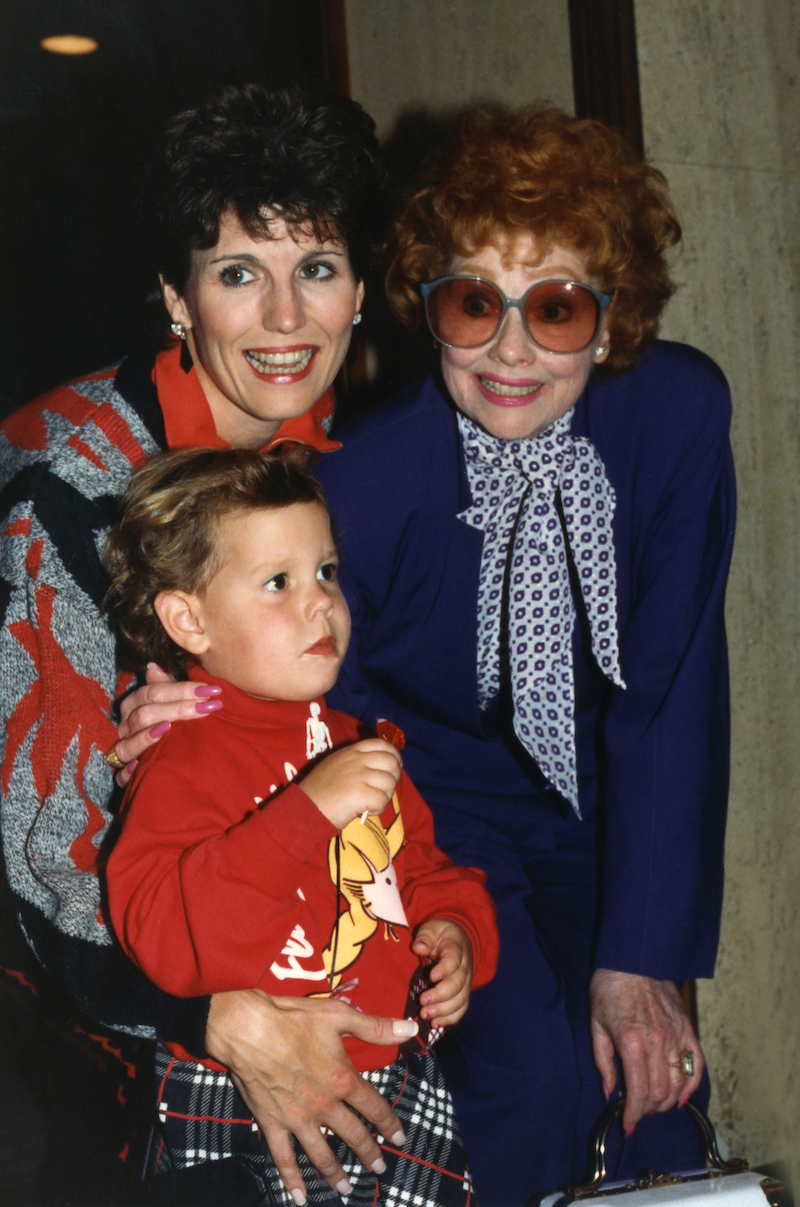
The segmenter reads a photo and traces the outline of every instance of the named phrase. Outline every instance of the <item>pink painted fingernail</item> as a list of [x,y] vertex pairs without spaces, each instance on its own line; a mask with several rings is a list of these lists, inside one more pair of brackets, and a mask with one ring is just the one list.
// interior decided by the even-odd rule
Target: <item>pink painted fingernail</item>
[[161,736],[171,728],[171,724],[167,721],[163,721],[152,728],[149,732],[149,736],[152,738],[157,738]]
[[217,710],[223,707],[221,700],[209,700],[195,705],[195,709],[196,713],[203,715]]
[[688,1101],[692,1094],[687,1094],[681,1098],[677,1104],[677,1108],[680,1109],[684,1107]]
[[351,1188],[351,1184],[347,1178],[343,1178],[335,1185],[335,1189],[340,1196],[344,1196],[350,1193]]
[[385,1173],[387,1169],[386,1163],[382,1158],[378,1158],[370,1167],[371,1171],[379,1175]]
[[194,693],[197,697],[207,697],[216,696],[221,694],[221,686],[201,685],[195,688]]
[[398,1130],[389,1137],[390,1142],[397,1147],[402,1147],[406,1141],[406,1136],[404,1132],[400,1127]]
[[625,1130],[625,1135],[627,1139],[634,1133],[635,1129],[635,1125],[631,1125],[628,1129]]
[[134,759],[127,764],[127,771],[132,774],[138,765],[139,761],[138,759]]
[[307,1200],[306,1195],[300,1189],[293,1189],[290,1193],[292,1200],[300,1207],[305,1207]]

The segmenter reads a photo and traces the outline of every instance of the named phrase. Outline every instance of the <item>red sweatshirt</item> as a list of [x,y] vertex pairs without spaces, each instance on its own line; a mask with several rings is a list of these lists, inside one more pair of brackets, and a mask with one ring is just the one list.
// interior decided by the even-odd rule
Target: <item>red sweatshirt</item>
[[[108,892],[112,923],[128,955],[158,987],[180,997],[255,987],[271,994],[339,996],[365,1012],[394,1017],[417,1017],[420,962],[410,949],[415,928],[427,918],[447,918],[461,925],[472,943],[475,988],[491,979],[498,947],[493,905],[479,870],[457,867],[434,845],[432,815],[405,773],[381,818],[354,819],[340,834],[293,780],[307,762],[327,750],[372,735],[354,719],[327,708],[323,699],[307,702],[266,701],[247,696],[225,682],[196,670],[191,677],[221,686],[223,709],[201,720],[175,725],[143,755],[125,796],[122,831],[107,864]],[[360,1071],[384,1067],[396,1058],[398,1050],[346,1038],[347,1051]],[[174,1046],[177,1056],[195,1058]]]

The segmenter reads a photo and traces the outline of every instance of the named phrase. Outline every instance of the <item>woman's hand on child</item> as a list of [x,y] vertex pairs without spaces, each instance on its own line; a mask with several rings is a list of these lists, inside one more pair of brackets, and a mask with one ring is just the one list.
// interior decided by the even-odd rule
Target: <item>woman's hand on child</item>
[[218,699],[221,688],[192,682],[178,682],[153,662],[147,668],[145,684],[124,697],[120,706],[121,722],[119,726],[119,737],[113,748],[117,755],[126,766],[115,775],[119,787],[125,787],[129,781],[139,757],[169,729],[172,722],[197,718],[221,708],[223,704]]
[[391,799],[401,775],[402,763],[400,753],[388,742],[377,737],[367,739],[334,751],[318,761],[301,779],[300,785],[319,810],[340,831],[351,821],[365,813],[380,814]]
[[386,1168],[381,1151],[370,1129],[399,1147],[406,1141],[399,1120],[381,1094],[356,1071],[343,1045],[342,1035],[351,1035],[368,1043],[393,1045],[416,1034],[416,1023],[364,1014],[337,1000],[267,996],[260,989],[218,994],[212,997],[206,1033],[206,1051],[230,1070],[234,1083],[261,1129],[286,1189],[299,1204],[306,1201],[306,1193],[291,1141],[292,1134],[330,1186],[343,1195],[349,1188],[348,1179],[327,1142],[323,1129],[328,1129],[345,1142],[364,1167],[381,1173]]
[[442,919],[429,919],[418,927],[412,947],[415,954],[432,962],[430,978],[434,986],[422,994],[420,1000],[422,1017],[430,1021],[435,1028],[452,1026],[460,1020],[466,1012],[473,976],[473,958],[470,940],[464,930],[454,922]]

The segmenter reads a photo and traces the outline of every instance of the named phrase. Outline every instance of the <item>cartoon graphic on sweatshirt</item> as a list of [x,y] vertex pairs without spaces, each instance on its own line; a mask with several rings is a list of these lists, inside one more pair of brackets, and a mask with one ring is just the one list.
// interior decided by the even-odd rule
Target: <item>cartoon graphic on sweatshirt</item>
[[342,973],[357,961],[364,945],[377,930],[380,922],[385,924],[385,938],[398,939],[393,927],[409,927],[400,896],[393,860],[403,845],[405,838],[396,792],[391,801],[395,816],[388,829],[384,829],[379,818],[372,816],[352,820],[328,846],[328,862],[331,879],[348,906],[347,910],[339,915],[333,927],[330,940],[322,955],[332,990],[341,982]]
[[[281,980],[292,978],[319,980],[327,979],[330,987],[327,994],[346,991],[358,981],[342,982],[342,974],[357,962],[365,944],[377,931],[381,922],[385,925],[384,939],[399,940],[394,927],[410,928],[401,899],[393,859],[404,845],[405,836],[397,792],[392,797],[393,819],[386,830],[379,817],[367,815],[354,819],[328,844],[328,872],[337,891],[337,909],[342,898],[347,908],[336,916],[328,943],[322,953],[322,967],[314,967],[314,949],[300,923],[295,926],[280,954],[287,958],[285,965],[273,961],[269,971]],[[319,704],[312,701],[306,727],[306,756],[309,761],[325,753],[333,745],[328,727],[321,718]],[[285,762],[285,770],[289,783],[297,774],[296,768]],[[297,894],[304,899],[302,889]]]

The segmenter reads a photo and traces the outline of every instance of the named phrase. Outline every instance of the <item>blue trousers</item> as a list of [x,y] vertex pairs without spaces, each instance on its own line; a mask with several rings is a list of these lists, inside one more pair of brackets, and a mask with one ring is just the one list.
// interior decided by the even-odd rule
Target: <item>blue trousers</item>
[[[488,875],[488,887],[496,903],[501,955],[494,981],[473,993],[465,1019],[436,1050],[454,1100],[480,1207],[523,1207],[531,1193],[542,1194],[582,1179],[586,1165],[586,1147],[593,1125],[605,1104],[591,1052],[588,1000],[597,889],[594,826],[554,815],[501,826],[440,810],[436,816],[436,841],[456,863],[481,867]],[[623,1147],[621,1133],[608,1146],[608,1175],[618,1178],[631,1177],[643,1167],[674,1171],[703,1166],[694,1125],[685,1113],[676,1110],[644,1119]]]

